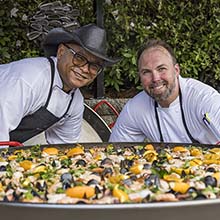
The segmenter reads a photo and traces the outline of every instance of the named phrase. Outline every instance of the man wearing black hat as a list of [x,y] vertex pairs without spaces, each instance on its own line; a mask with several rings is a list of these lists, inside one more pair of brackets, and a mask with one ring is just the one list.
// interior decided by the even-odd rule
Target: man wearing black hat
[[106,66],[112,65],[119,60],[106,57],[106,34],[104,29],[100,28],[93,24],[89,24],[81,27],[70,33],[62,28],[55,28],[49,32],[43,44],[44,51],[47,57],[42,57],[28,58],[6,64],[0,65],[0,93],[3,97],[0,100],[0,140],[5,141],[10,140],[24,142],[29,139],[44,131],[47,142],[51,144],[60,143],[76,142],[80,135],[81,125],[84,108],[83,104],[84,100],[79,88],[87,85],[91,83],[103,69]]

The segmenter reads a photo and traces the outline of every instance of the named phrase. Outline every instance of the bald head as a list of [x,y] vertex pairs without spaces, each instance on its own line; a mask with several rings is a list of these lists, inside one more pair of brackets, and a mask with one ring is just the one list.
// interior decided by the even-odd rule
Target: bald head
[[137,56],[137,64],[138,64],[140,57],[145,50],[146,53],[146,50],[157,49],[157,48],[160,49],[160,50],[165,52],[166,51],[170,56],[174,65],[177,63],[175,55],[173,49],[165,42],[161,40],[152,39],[148,41],[143,44],[138,51]]

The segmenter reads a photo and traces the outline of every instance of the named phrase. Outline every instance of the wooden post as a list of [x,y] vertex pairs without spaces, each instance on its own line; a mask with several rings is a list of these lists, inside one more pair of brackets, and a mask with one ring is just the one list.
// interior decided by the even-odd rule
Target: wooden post
[[[96,98],[100,99],[104,97],[104,72],[101,72],[97,77],[95,81],[94,82],[93,86],[94,92],[94,98]],[[103,4],[103,0],[94,0],[94,12],[96,16],[96,22],[97,26],[101,27],[102,29],[104,26],[104,21]]]

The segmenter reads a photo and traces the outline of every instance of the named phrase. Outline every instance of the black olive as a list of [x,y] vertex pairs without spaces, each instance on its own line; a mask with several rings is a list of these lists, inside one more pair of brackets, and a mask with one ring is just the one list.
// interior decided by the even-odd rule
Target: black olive
[[102,166],[103,165],[112,165],[113,164],[111,159],[107,158],[106,158],[102,160],[100,165]]
[[86,161],[82,159],[79,159],[76,163],[75,165],[81,166],[85,167],[86,165]]
[[206,186],[210,186],[215,187],[217,186],[217,179],[214,177],[210,176],[206,176],[204,179],[204,182]]
[[87,184],[88,185],[98,185],[100,183],[97,181],[98,180],[92,179],[88,181]]
[[6,166],[2,165],[0,167],[0,171],[6,171]]
[[214,168],[212,167],[208,167],[206,171],[209,172],[214,172],[212,173],[216,172]]

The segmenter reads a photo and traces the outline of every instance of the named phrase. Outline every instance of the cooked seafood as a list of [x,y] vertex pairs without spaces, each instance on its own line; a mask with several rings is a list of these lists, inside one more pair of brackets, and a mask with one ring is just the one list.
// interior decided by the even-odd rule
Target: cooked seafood
[[216,147],[208,148],[202,148],[198,146],[191,145],[187,146],[167,146],[163,148],[159,148],[154,144],[127,146],[120,148],[116,147],[112,144],[106,144],[106,147],[94,146],[86,149],[83,145],[77,144],[66,148],[51,146],[36,146],[13,150],[5,149],[0,151],[0,201],[12,201],[42,203],[46,203],[97,204],[134,203],[163,202],[176,202],[186,200],[209,199],[215,199],[220,197],[220,148]]

